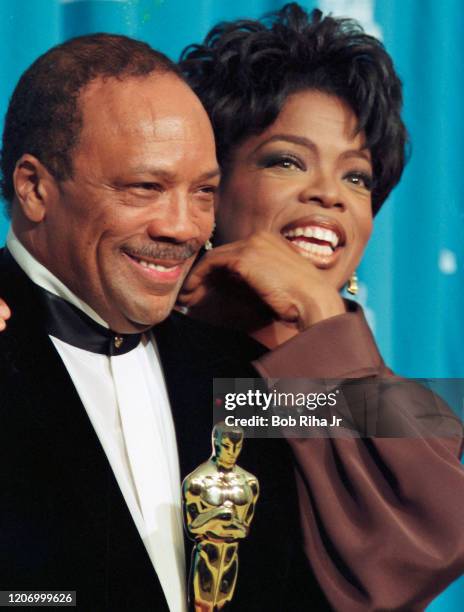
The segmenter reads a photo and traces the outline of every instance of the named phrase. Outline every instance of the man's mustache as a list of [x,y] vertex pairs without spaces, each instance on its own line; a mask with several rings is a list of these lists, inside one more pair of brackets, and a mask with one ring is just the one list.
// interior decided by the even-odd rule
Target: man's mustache
[[181,244],[165,241],[154,241],[149,244],[135,247],[130,245],[123,247],[124,251],[131,256],[138,258],[174,260],[179,261],[185,260],[197,254],[200,249],[202,244],[197,240],[191,240]]

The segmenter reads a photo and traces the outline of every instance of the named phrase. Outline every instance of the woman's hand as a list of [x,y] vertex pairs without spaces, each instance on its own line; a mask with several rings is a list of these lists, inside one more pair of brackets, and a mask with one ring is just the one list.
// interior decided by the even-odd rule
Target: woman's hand
[[0,298],[0,331],[3,331],[6,327],[6,320],[10,319],[11,313],[11,312],[5,301]]
[[201,307],[202,302],[207,301],[211,291],[228,277],[230,281],[237,281],[238,288],[244,284],[270,309],[279,320],[295,324],[300,331],[322,320],[345,312],[343,301],[336,288],[328,284],[322,271],[301,255],[282,237],[262,230],[247,239],[224,245],[206,253],[187,278],[179,297],[179,304],[190,307]]

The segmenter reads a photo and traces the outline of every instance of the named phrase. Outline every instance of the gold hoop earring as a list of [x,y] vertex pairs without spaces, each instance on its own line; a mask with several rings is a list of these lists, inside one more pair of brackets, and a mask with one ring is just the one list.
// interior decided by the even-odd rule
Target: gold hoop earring
[[348,281],[346,289],[348,293],[352,295],[356,295],[358,292],[358,278],[355,270],[350,277]]

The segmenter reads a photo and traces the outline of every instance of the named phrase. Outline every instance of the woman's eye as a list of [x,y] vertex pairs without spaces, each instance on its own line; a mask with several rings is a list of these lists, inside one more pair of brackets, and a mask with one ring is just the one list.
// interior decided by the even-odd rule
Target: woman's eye
[[352,172],[348,173],[345,177],[346,180],[353,185],[364,189],[370,192],[373,188],[373,177],[367,173],[361,172],[355,171],[357,172]]
[[270,156],[264,160],[263,166],[267,168],[281,168],[291,170],[297,169],[298,170],[306,170],[305,166],[301,160],[296,157],[288,155],[281,155],[277,156]]

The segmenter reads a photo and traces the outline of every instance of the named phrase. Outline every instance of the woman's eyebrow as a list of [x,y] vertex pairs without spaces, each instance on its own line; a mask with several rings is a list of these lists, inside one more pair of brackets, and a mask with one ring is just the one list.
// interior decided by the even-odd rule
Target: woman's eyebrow
[[[313,152],[317,152],[317,146],[313,141],[306,137],[290,134],[283,133],[271,136],[259,144],[252,152],[252,154],[256,153],[262,147],[272,142],[279,141],[284,141],[303,146]],[[358,149],[351,149],[343,152],[340,156],[340,158],[359,158],[372,163],[371,156],[369,149],[365,148]]]
[[348,150],[342,153],[340,157],[343,159],[358,158],[366,161],[372,164],[372,159],[370,151],[366,147],[361,149],[354,149]]
[[281,133],[283,134],[276,134],[272,136],[262,142],[254,149],[252,153],[256,153],[260,148],[272,142],[277,141],[284,141],[303,146],[307,148],[312,151],[315,151],[317,148],[314,142],[307,138],[306,137],[289,134]]

